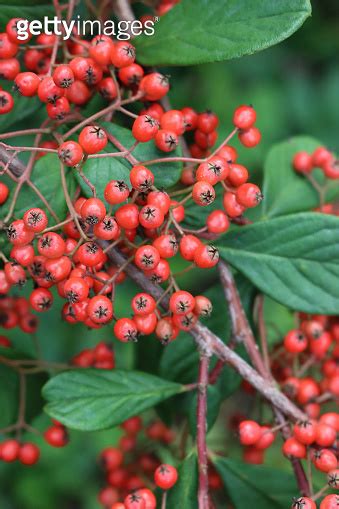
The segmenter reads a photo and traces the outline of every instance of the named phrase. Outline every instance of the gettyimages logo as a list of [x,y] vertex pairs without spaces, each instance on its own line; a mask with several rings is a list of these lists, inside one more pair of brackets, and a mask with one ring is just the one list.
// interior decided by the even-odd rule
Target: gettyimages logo
[[81,20],[79,14],[76,19],[69,21],[59,19],[55,16],[52,18],[45,16],[42,21],[37,20],[29,21],[25,19],[18,20],[16,23],[17,37],[20,41],[24,41],[28,40],[30,35],[36,36],[45,33],[48,35],[54,34],[58,36],[62,36],[64,40],[68,40],[75,29],[79,36],[86,35],[94,36],[99,35],[113,36],[120,40],[128,40],[132,37],[141,35],[152,36],[156,32],[154,27],[159,18],[152,20],[146,20],[143,24],[140,20],[128,21],[121,21],[117,22],[110,20],[102,22],[98,20]]

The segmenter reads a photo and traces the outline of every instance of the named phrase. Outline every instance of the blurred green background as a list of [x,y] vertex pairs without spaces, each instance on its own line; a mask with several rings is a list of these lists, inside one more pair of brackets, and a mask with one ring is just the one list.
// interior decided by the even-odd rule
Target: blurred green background
[[[172,105],[178,108],[189,105],[201,111],[209,107],[220,116],[221,132],[230,132],[232,113],[236,105],[243,103],[253,103],[258,113],[258,125],[262,131],[263,137],[260,146],[252,150],[241,149],[240,160],[259,178],[265,155],[273,143],[297,134],[310,134],[338,152],[339,146],[339,2],[335,0],[312,0],[313,15],[297,33],[281,44],[258,54],[229,62],[166,70],[171,76],[172,89],[170,95]],[[0,509],[95,509],[99,506],[95,499],[103,480],[95,457],[104,445],[116,443],[120,431],[114,430],[94,434],[72,433],[70,445],[66,449],[58,450],[43,445],[41,439],[36,440],[42,447],[42,458],[39,464],[31,469],[16,465],[0,465]],[[88,345],[93,345],[99,340],[111,340],[110,328],[97,332],[89,332],[80,326],[70,329],[60,321],[59,314],[55,311],[43,320],[44,324],[39,331],[39,337],[45,359],[67,359]],[[116,353],[118,366],[127,368],[132,366],[136,347],[129,345],[117,345]],[[10,335],[18,349],[27,352],[31,350],[30,338],[14,331]],[[127,284],[119,299],[119,308],[125,310],[133,288]],[[35,424],[43,431],[50,420],[45,416],[39,416]],[[291,324],[291,318],[286,311],[282,311],[283,327]]]

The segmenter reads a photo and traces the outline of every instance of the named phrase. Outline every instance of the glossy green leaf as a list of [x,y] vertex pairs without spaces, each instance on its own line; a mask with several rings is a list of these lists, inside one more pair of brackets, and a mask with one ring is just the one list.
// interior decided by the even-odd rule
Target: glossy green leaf
[[222,479],[226,490],[236,508],[237,509],[247,509],[250,507],[264,509],[285,509],[290,507],[293,497],[299,492],[293,475],[273,468],[260,465],[251,465],[227,458],[215,457],[214,464]]
[[[318,147],[323,146],[323,144],[311,137],[297,136],[272,147],[267,156],[264,167],[264,174],[263,191],[264,199],[258,212],[262,214],[263,218],[279,216],[292,213],[306,211],[319,206],[319,196],[317,192],[303,175],[298,174],[293,170],[292,161],[295,154],[300,151],[306,151],[311,153]],[[337,181],[329,181],[326,194],[326,201],[330,201],[339,197],[339,187]],[[312,172],[318,183],[323,184],[325,180],[322,171],[319,169]]]
[[237,231],[225,235],[219,243],[220,254],[223,259],[227,261],[241,272],[257,287],[264,293],[292,309],[313,313],[336,314],[339,307],[339,221],[337,217],[316,213],[304,213],[286,216],[256,223],[242,228]]
[[311,6],[309,0],[262,0],[258,3],[251,0],[182,0],[155,25],[155,34],[151,36],[142,36],[135,39],[138,55],[138,59],[142,64],[151,65],[189,65],[230,59],[257,52],[278,43],[292,35],[304,22],[311,13]]
[[108,371],[104,370],[85,369],[65,372],[51,379],[45,386],[43,390],[43,395],[47,402],[45,410],[50,415],[60,421],[68,427],[75,429],[93,431],[115,426],[127,419],[184,390],[183,386],[142,372],[117,370]]
[[177,509],[180,507],[187,509],[196,509],[197,507],[198,472],[197,461],[197,456],[195,451],[191,451],[185,459],[178,469],[178,480],[175,486],[169,491],[166,507],[168,509]]

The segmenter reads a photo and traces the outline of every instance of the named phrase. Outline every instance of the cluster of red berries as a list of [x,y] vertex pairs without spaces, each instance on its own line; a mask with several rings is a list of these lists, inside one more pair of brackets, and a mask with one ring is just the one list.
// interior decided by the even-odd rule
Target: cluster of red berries
[[[283,389],[289,396],[297,401],[311,418],[318,418],[321,408],[316,399],[327,394],[334,398],[339,398],[339,323],[337,317],[330,317],[323,315],[315,315],[311,316],[299,313],[300,327],[287,332],[283,343],[284,351],[274,363],[272,367],[277,378],[282,383]],[[307,363],[317,369],[317,379],[310,377],[303,378],[294,376],[291,367],[287,364],[297,357],[300,364],[307,367]]]
[[[99,460],[104,469],[107,484],[100,492],[98,497],[101,504],[107,509],[133,509],[156,509],[156,499],[152,491],[145,487],[145,481],[147,486],[157,486],[164,490],[170,489],[177,482],[177,470],[171,465],[161,465],[159,459],[151,453],[136,454],[137,437],[143,430],[143,424],[140,417],[135,416],[121,424],[124,434],[119,441],[118,447],[107,447],[101,452]],[[146,436],[152,440],[158,440],[162,438],[172,441],[173,437],[171,431],[161,421],[156,421],[144,429]],[[118,501],[124,498],[124,504]]]
[[[292,505],[292,509],[317,509],[317,505],[311,498],[307,497],[301,497],[294,500]],[[320,504],[319,509],[337,509],[339,502],[339,496],[335,494],[332,494],[325,497]],[[336,487],[338,487],[338,476],[337,481]]]
[[[38,318],[31,312],[29,300],[25,299],[27,298],[7,295],[10,286],[5,275],[5,271],[0,270],[0,326],[6,329],[11,329],[18,326],[23,332],[31,334],[37,330],[38,324]],[[9,341],[6,337],[1,336],[2,340],[0,342],[0,346],[11,346]]]
[[114,369],[115,365],[115,359],[114,352],[111,346],[104,342],[100,342],[93,348],[87,348],[83,350],[78,354],[72,358],[71,363],[75,366],[84,368],[93,367],[100,369]]
[[293,159],[292,163],[294,168],[296,172],[301,173],[307,174],[311,172],[316,168],[320,168],[323,172],[326,178],[331,179],[339,179],[339,168],[338,163],[333,153],[326,148],[321,146],[314,150],[315,151],[311,154],[305,151],[301,151],[296,153]]

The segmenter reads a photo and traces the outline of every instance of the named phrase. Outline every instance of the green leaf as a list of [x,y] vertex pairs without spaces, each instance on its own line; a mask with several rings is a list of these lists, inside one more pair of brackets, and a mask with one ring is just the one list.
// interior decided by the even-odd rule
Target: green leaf
[[311,6],[309,0],[264,0],[257,2],[250,0],[182,0],[155,25],[155,34],[151,36],[142,36],[135,39],[134,43],[137,48],[138,60],[144,65],[189,65],[230,59],[257,52],[280,42],[292,35],[304,22],[311,13]]
[[293,476],[282,471],[259,465],[250,465],[227,458],[215,457],[214,464],[222,479],[225,487],[236,509],[247,509],[251,507],[263,509],[285,509],[291,505],[292,499],[298,492],[297,486]]
[[[47,154],[38,160],[35,164],[31,176],[31,180],[47,201],[55,212],[61,219],[66,216],[67,208],[61,184],[60,171],[60,165],[56,154]],[[22,217],[25,211],[32,207],[41,207],[45,209],[45,206],[33,190],[25,183],[20,191],[14,212],[14,216]],[[72,197],[75,189],[75,183],[71,170],[66,173],[66,179],[69,192]],[[5,175],[3,179],[10,189],[10,194],[13,195],[16,184]],[[6,215],[11,202],[10,197],[1,208],[1,214],[3,218]]]
[[167,506],[166,504],[167,509],[176,509],[180,507],[187,509],[196,509],[197,507],[198,472],[197,461],[197,455],[193,450],[185,459],[178,469],[178,480],[175,486],[168,492]]
[[[311,153],[318,147],[323,146],[322,143],[310,137],[298,136],[291,139],[275,145],[270,151],[267,156],[264,167],[264,176],[263,191],[264,199],[260,208],[260,212],[264,218],[277,216],[310,210],[319,206],[319,197],[316,191],[303,175],[298,174],[293,170],[292,161],[295,154],[299,151],[306,151]],[[339,187],[336,181],[329,181],[325,200],[330,201],[339,197]],[[319,170],[314,170],[313,174],[319,184],[323,184],[325,180],[323,173]]]
[[219,244],[220,256],[240,271],[256,286],[264,293],[292,309],[313,313],[336,314],[339,307],[339,287],[338,283],[339,273],[339,218],[318,213],[304,213],[286,216],[256,223],[225,235]]
[[180,385],[142,372],[117,370],[108,371],[91,369],[84,369],[65,372],[53,378],[44,386],[43,395],[47,401],[46,412],[70,428],[81,430],[93,431],[115,426],[132,416],[136,415],[169,397],[181,392],[185,389]]
[[[107,181],[114,179],[123,180],[130,188],[129,172],[130,174],[131,164],[123,158],[108,158],[88,159],[84,166],[84,172],[87,178],[96,186],[97,192],[99,197],[103,198],[103,192]],[[159,188],[167,188],[175,184],[180,178],[182,165],[179,161],[178,163],[168,164],[156,164],[149,166],[155,177],[155,185]],[[141,143],[133,150],[133,154],[139,162],[155,159],[164,158],[164,153],[156,148],[153,141],[146,143]],[[113,123],[107,122],[100,124],[111,134],[115,137],[127,148],[131,148],[135,142],[135,140],[130,130]],[[82,189],[86,196],[92,196],[91,190],[77,173],[77,179],[80,184]],[[112,143],[108,143],[104,151],[108,153],[118,150]],[[180,156],[182,149],[178,148],[171,153],[171,157]]]

